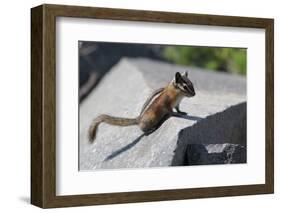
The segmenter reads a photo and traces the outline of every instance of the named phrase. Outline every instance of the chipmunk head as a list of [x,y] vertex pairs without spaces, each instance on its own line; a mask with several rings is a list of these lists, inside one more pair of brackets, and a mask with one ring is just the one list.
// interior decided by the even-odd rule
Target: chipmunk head
[[181,74],[178,71],[175,75],[175,77],[173,81],[173,86],[174,84],[175,88],[180,90],[184,95],[188,97],[192,97],[195,96],[195,92],[194,90],[193,83],[189,80],[188,76],[188,72],[187,71]]

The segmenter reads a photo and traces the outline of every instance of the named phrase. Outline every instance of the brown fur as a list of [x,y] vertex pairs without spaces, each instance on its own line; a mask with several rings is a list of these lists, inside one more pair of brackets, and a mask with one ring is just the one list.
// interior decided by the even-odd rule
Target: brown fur
[[[173,108],[177,108],[177,112],[180,112],[178,107],[180,102],[183,97],[191,97],[195,95],[191,81],[187,77],[187,72],[185,75],[181,75],[178,73],[176,73],[176,80],[171,82],[167,87],[158,89],[148,98],[143,107],[140,114],[137,118],[129,119],[131,118],[123,118],[115,117],[107,115],[101,115],[95,119],[94,119],[89,128],[88,137],[89,137],[89,141],[93,141],[95,139],[97,130],[100,123],[104,122],[112,125],[125,126],[134,125],[138,125],[143,132],[147,135],[155,130],[168,118],[173,115]],[[183,91],[180,85],[184,80],[186,84],[186,80],[190,81],[191,91],[189,95],[189,91]],[[176,81],[179,80],[179,82]]]
[[151,104],[144,112],[141,117],[139,125],[141,129],[145,132],[150,130],[168,114],[172,112],[174,105],[177,101],[177,100],[183,96],[181,92],[180,91],[175,89],[173,85],[168,85],[163,91]]
[[109,124],[113,125],[124,126],[137,125],[139,121],[139,117],[135,118],[129,119],[131,118],[125,118],[115,117],[103,114],[103,115],[98,116],[97,118],[93,120],[89,128],[88,133],[88,138],[90,142],[93,142],[96,136],[96,134],[99,124],[103,122]]

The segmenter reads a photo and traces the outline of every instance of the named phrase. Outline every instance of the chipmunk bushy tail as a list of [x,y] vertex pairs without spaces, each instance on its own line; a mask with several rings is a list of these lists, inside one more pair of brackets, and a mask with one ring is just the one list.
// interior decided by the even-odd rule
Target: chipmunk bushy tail
[[97,131],[99,124],[103,122],[109,124],[119,126],[124,126],[137,125],[139,122],[139,117],[135,118],[125,118],[115,117],[103,114],[94,119],[91,124],[89,128],[88,134],[88,138],[90,142],[93,142],[96,136]]

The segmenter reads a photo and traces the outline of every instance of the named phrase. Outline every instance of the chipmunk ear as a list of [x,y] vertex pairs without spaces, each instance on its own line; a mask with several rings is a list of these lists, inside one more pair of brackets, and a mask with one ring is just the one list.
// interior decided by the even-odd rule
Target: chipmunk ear
[[184,74],[185,77],[188,78],[188,71],[185,71]]
[[176,72],[175,77],[175,83],[180,83],[182,81],[182,77],[180,73],[178,72]]

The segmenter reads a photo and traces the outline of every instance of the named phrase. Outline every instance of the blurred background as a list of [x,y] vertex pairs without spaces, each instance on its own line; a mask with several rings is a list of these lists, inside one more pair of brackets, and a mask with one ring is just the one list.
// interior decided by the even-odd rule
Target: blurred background
[[241,75],[246,75],[247,59],[247,49],[243,48],[233,48],[209,47],[170,45],[143,44],[123,43],[97,42],[87,41],[79,41],[79,98],[80,102],[91,92],[107,72],[124,57],[134,57],[132,58],[140,57],[163,61],[179,65],[202,68],[209,71],[222,72],[226,72]]

